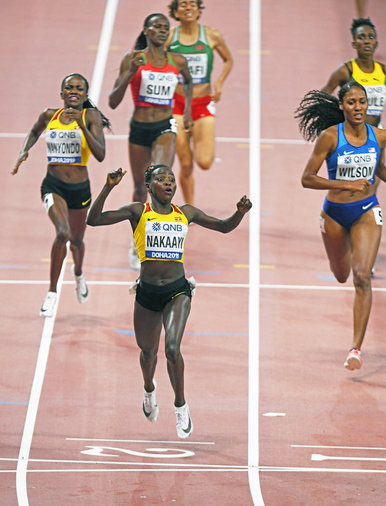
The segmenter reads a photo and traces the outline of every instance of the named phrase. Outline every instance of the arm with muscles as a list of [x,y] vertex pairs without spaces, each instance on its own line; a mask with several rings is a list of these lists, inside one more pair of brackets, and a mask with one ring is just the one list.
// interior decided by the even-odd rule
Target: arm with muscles
[[213,85],[214,89],[212,96],[214,101],[217,102],[220,100],[222,92],[222,87],[223,83],[231,71],[233,64],[233,59],[231,54],[221,34],[218,30],[211,29],[208,27],[206,28],[209,32],[209,37],[214,43],[213,47],[217,52],[222,59],[223,63],[222,70],[219,77],[215,81]]
[[336,88],[342,86],[349,81],[350,81],[351,77],[348,69],[346,64],[342,64],[334,70],[329,79],[327,83],[321,90],[327,93],[332,94]]
[[324,131],[323,131],[317,140],[312,154],[308,161],[301,178],[302,186],[306,188],[322,190],[332,190],[365,191],[367,187],[372,184],[366,179],[361,179],[353,181],[339,180],[332,180],[319,176],[318,173],[323,163],[334,150],[337,142],[337,134],[336,127],[331,127]]
[[86,221],[88,225],[94,226],[98,226],[114,224],[128,219],[131,223],[134,230],[143,210],[143,204],[136,202],[123,206],[116,210],[108,211],[103,212],[103,207],[106,199],[114,187],[119,184],[126,172],[120,168],[109,172],[104,186],[92,205],[88,213]]
[[30,148],[35,144],[46,127],[56,110],[54,109],[45,109],[39,116],[39,117],[28,134],[24,142],[16,163],[14,168],[11,172],[12,176],[16,174],[22,162],[28,158]]
[[376,137],[381,150],[379,161],[378,165],[376,169],[376,176],[378,176],[382,181],[386,182],[386,175],[385,156],[384,149],[386,146],[386,130],[375,128],[373,126]]
[[127,53],[123,58],[120,67],[120,71],[118,77],[115,82],[113,89],[109,96],[109,106],[114,110],[121,102],[125,94],[127,88],[137,71],[139,67],[145,63],[143,59],[140,51],[132,51],[131,53]]
[[87,126],[83,121],[83,110],[71,108],[65,108],[62,114],[62,117],[66,117],[71,121],[76,121],[83,133],[91,152],[99,162],[103,161],[105,157],[105,141],[103,131],[102,123],[99,111],[95,108],[90,108],[86,109],[86,118]]
[[121,168],[109,172],[104,186],[90,208],[88,212],[86,221],[88,225],[94,226],[111,225],[126,220],[131,220],[138,217],[143,208],[143,204],[139,203],[134,203],[123,206],[116,210],[108,211],[103,212],[104,203],[113,188],[119,184],[126,173]]
[[237,204],[237,210],[229,217],[223,220],[210,216],[209,216],[199,209],[189,204],[182,205],[181,209],[190,223],[195,223],[203,227],[224,233],[230,232],[238,226],[247,212],[252,208],[252,204],[246,196],[243,196]]
[[191,106],[193,90],[193,84],[191,75],[188,67],[187,62],[184,56],[173,52],[173,58],[180,73],[184,80],[183,85],[184,94],[185,98],[185,107],[183,117],[185,131],[190,131],[193,125],[191,114]]

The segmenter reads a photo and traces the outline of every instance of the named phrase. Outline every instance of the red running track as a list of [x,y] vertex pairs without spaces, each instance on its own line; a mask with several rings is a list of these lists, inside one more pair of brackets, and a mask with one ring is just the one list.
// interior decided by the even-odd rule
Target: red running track
[[[126,225],[87,230],[85,271],[90,287],[90,301],[80,307],[74,296],[70,268],[67,264],[32,440],[26,476],[28,498],[31,505],[106,505],[169,504],[252,505],[247,469],[248,452],[248,220],[228,237],[193,227],[189,234],[185,269],[200,282],[182,346],[186,365],[186,391],[196,430],[188,441],[176,441],[172,396],[161,351],[158,367],[160,418],[155,426],[145,423],[141,410],[142,385],[132,323],[132,301],[126,286],[137,274],[128,268],[127,253],[130,233]],[[261,252],[260,409],[260,483],[265,505],[384,505],[385,442],[385,344],[381,336],[384,324],[385,248],[382,242],[377,262],[373,309],[365,342],[363,370],[351,375],[342,366],[350,342],[352,293],[350,281],[344,291],[331,278],[317,227],[322,195],[300,188],[299,178],[312,146],[301,144],[292,113],[307,90],[320,87],[335,66],[352,56],[349,27],[355,14],[354,2],[310,2],[262,1],[262,51]],[[39,200],[39,186],[45,172],[43,142],[37,143],[17,177],[9,176],[23,138],[42,108],[60,106],[59,82],[68,72],[79,71],[91,79],[106,2],[82,2],[73,6],[39,0],[33,2],[6,0],[3,4],[3,29],[0,34],[3,65],[0,138],[3,162],[0,190],[3,211],[2,238],[0,242],[1,343],[0,368],[0,454],[1,504],[16,505],[17,461],[44,323],[37,314],[47,288],[49,247],[54,233]],[[220,7],[207,1],[202,21],[221,30],[235,58],[235,67],[226,84],[217,119],[217,161],[209,173],[197,172],[198,206],[218,216],[228,216],[238,198],[248,191],[248,90],[249,3],[224,0]],[[122,0],[119,4],[99,105],[112,121],[116,136],[107,138],[107,156],[103,164],[89,163],[93,194],[102,186],[106,171],[119,165],[128,169],[126,135],[131,106],[129,99],[115,111],[108,110],[107,99],[123,53],[130,48],[146,15],[154,11],[167,12],[166,3],[143,1],[138,5]],[[386,61],[385,39],[386,11],[381,0],[367,3],[379,35],[379,60]],[[110,198],[111,207],[126,202],[131,194],[130,177]],[[385,199],[382,185],[378,197]]]

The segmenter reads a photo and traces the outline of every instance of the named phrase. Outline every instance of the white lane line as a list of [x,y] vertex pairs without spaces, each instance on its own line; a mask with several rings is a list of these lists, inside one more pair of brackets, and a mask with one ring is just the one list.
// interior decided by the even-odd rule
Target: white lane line
[[[226,288],[248,288],[250,284],[236,283],[197,283],[197,286],[203,287]],[[131,281],[94,281],[87,279],[87,284],[97,286],[97,285],[102,286],[127,286],[131,285],[135,278]],[[11,284],[34,285],[42,285],[47,284],[47,280],[0,280],[0,284]],[[73,285],[73,281],[63,281],[63,285]]]
[[372,469],[362,469],[340,468],[328,468],[306,467],[280,467],[260,466],[259,470],[262,472],[302,472],[307,473],[311,472],[320,473],[353,473],[376,474],[374,473],[382,474],[386,474],[386,470]]
[[26,477],[28,462],[37,414],[45,373],[51,341],[57,310],[59,302],[65,268],[67,263],[68,245],[67,248],[67,253],[63,262],[57,285],[57,302],[55,307],[53,317],[44,317],[44,324],[40,344],[30,396],[19,452],[18,461],[16,472],[16,488],[18,503],[21,506],[28,506],[28,501]]
[[289,446],[297,448],[309,448],[330,449],[335,449],[356,450],[369,450],[382,451],[386,451],[386,447],[367,447],[345,446],[339,446],[317,445],[302,445],[292,444]]
[[[306,141],[299,139],[261,138],[260,141],[261,144],[289,145],[306,145],[313,144]],[[215,141],[219,143],[234,143],[247,144],[251,141],[249,137],[216,137]],[[27,133],[0,132],[0,138],[13,139],[26,138]],[[108,134],[104,136],[108,140],[123,140],[127,141],[128,137],[128,134]]]
[[[159,462],[114,461],[92,460],[75,460],[41,459],[29,459],[29,462],[40,463],[65,464],[78,464],[101,465],[126,465],[150,467],[175,467],[180,468],[188,467],[193,469],[198,468],[204,469],[205,468],[211,469],[212,468],[228,470],[226,469],[247,469],[248,465],[232,465],[210,464],[175,463]],[[0,459],[0,461],[15,461],[18,459]]]
[[[106,472],[110,473],[117,472],[198,472],[220,472],[224,473],[231,472],[245,472],[250,470],[245,466],[244,468],[235,468],[233,467],[225,469],[221,468],[165,468],[161,467],[149,468],[138,468],[136,467],[127,469],[105,468],[90,468],[84,469],[80,468],[62,469],[28,469],[27,473],[70,473],[93,472],[91,473]],[[282,467],[259,466],[258,472],[301,473],[330,473],[339,474],[343,473],[358,474],[386,474],[386,470],[372,469],[331,468]],[[15,473],[15,470],[0,470],[0,474],[5,473]]]
[[[28,461],[34,429],[45,372],[56,313],[55,309],[53,318],[45,318],[45,320],[31,392],[22,438],[16,474],[16,485],[17,497],[19,506],[28,506],[28,500],[26,476]],[[94,74],[91,93],[94,93],[94,101],[98,102],[99,96],[99,92],[103,78],[104,65],[103,58],[105,53],[107,56],[108,49],[98,47],[97,59],[99,58],[94,67]],[[110,37],[111,35],[112,26],[108,27],[108,23],[113,24],[115,18],[112,14],[116,0],[107,0],[100,44],[105,44],[109,45],[109,39],[108,34],[110,30]],[[58,296],[56,308],[58,306],[66,262],[66,257],[63,263],[57,286]]]
[[[122,469],[106,468],[100,469],[96,468],[88,469],[80,469],[76,468],[70,469],[29,469],[27,473],[70,473],[93,472],[91,473],[104,472],[112,473],[115,472],[133,472],[137,473],[142,472],[189,472],[219,472],[223,473],[232,472],[247,472],[247,468],[246,466],[243,468],[233,468],[233,467],[225,469],[221,468],[150,468],[136,468]],[[3,472],[9,473],[10,472],[16,472],[14,471],[0,471],[0,475]]]
[[[253,286],[259,286],[260,289],[267,290],[284,290],[307,291],[354,291],[354,286],[344,286],[338,285],[334,286],[318,285],[284,285],[262,284],[258,285],[254,284]],[[197,287],[210,288],[240,288],[247,289],[251,286],[250,283],[197,283]],[[18,280],[10,279],[8,280],[0,280],[0,285],[43,285],[48,282],[45,280]],[[135,279],[131,281],[115,281],[111,280],[99,281],[94,281],[87,279],[87,284],[95,286],[130,286]],[[386,292],[386,287],[372,287],[372,292]],[[63,281],[62,285],[72,285],[74,281]]]
[[158,444],[166,444],[199,445],[214,445],[214,442],[208,442],[186,441],[168,441],[146,440],[131,440],[113,439],[91,438],[73,438],[67,437],[66,440],[71,441],[99,442],[103,442],[132,443]]
[[249,135],[250,139],[249,148],[249,188],[250,198],[253,206],[249,214],[249,333],[248,360],[248,476],[250,492],[255,506],[264,505],[260,483],[259,472],[259,348],[260,330],[259,326],[260,290],[260,149],[260,123],[261,119],[260,102],[260,77],[261,71],[260,52],[260,11],[261,7],[260,0],[249,0],[249,27],[250,33],[249,44],[250,54],[249,67],[250,71],[249,82],[250,119],[249,124]]
[[359,457],[337,456],[329,456],[321,454],[312,454],[311,456],[311,460],[314,461],[338,460],[340,461],[344,460],[345,461],[365,461],[382,462],[386,462],[386,458],[368,457]]
[[107,59],[108,55],[113,27],[115,22],[115,18],[119,0],[107,0],[102,29],[99,41],[95,65],[89,93],[91,100],[97,105],[98,105],[105,69]]

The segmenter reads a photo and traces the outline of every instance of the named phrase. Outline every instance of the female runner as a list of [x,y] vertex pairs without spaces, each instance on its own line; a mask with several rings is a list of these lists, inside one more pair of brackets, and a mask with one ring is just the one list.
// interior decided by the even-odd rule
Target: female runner
[[109,127],[109,122],[91,102],[88,98],[88,82],[82,75],[74,73],[63,78],[60,95],[64,102],[64,108],[48,108],[41,113],[25,140],[12,174],[17,174],[21,163],[28,158],[29,150],[37,141],[42,133],[46,129],[47,158],[47,173],[41,185],[41,197],[49,217],[55,227],[56,235],[51,250],[50,286],[40,311],[40,316],[52,317],[57,299],[57,284],[63,261],[66,255],[66,245],[69,240],[74,263],[73,268],[76,295],[80,303],[86,302],[88,295],[88,289],[82,270],[85,247],[83,239],[86,226],[86,214],[91,202],[91,194],[87,166],[91,153],[100,163],[105,158],[105,141],[103,131],[104,126]]
[[[321,190],[328,190],[320,217],[320,229],[331,269],[338,282],[343,283],[347,280],[352,269],[355,292],[353,312],[353,333],[352,344],[344,364],[349,370],[359,369],[362,364],[361,349],[371,308],[372,297],[371,284],[371,271],[379,246],[382,230],[382,212],[375,193],[375,175],[386,182],[386,170],[379,162],[381,151],[386,145],[386,132],[366,123],[368,104],[365,88],[355,81],[351,81],[340,88],[338,99],[324,92],[312,91],[305,96],[296,112],[296,116],[299,120],[300,129],[307,140],[312,140],[318,136],[313,152],[302,175],[303,187]],[[328,171],[328,179],[317,174],[325,160]]]
[[103,211],[105,201],[110,192],[122,179],[125,173],[120,169],[108,173],[106,183],[90,209],[87,220],[88,224],[94,226],[114,224],[126,220],[130,221],[141,263],[140,275],[136,289],[136,298],[134,310],[134,325],[137,343],[140,349],[140,361],[144,382],[143,413],[149,421],[156,422],[158,415],[158,406],[156,402],[156,384],[154,380],[161,329],[165,327],[165,349],[168,373],[175,397],[174,403],[177,433],[180,438],[186,438],[192,433],[193,427],[184,393],[184,363],[180,348],[185,327],[191,306],[192,286],[186,279],[183,265],[185,240],[189,223],[195,223],[204,227],[224,233],[228,233],[237,227],[252,205],[245,195],[237,204],[237,210],[229,217],[222,220],[209,216],[199,209],[188,204],[177,207],[172,201],[176,188],[175,175],[167,165],[150,165],[146,170],[145,176],[146,187],[152,202],[144,204],[137,202],[125,205],[114,211]]
[[[144,181],[143,168],[151,163],[173,165],[175,153],[177,126],[172,114],[172,101],[180,73],[183,79],[183,92],[186,98],[186,103],[183,114],[183,124],[180,126],[188,132],[192,126],[191,113],[192,82],[185,58],[178,54],[171,54],[165,51],[164,46],[169,34],[169,21],[163,14],[155,13],[150,15],[145,19],[143,29],[136,42],[134,50],[125,55],[121,63],[119,74],[109,98],[109,104],[114,110],[121,102],[130,83],[134,107],[134,111],[130,121],[129,152],[130,163],[134,184],[132,201],[145,202],[147,197]],[[137,270],[140,266],[138,256],[134,243],[132,242],[129,255],[131,267]]]

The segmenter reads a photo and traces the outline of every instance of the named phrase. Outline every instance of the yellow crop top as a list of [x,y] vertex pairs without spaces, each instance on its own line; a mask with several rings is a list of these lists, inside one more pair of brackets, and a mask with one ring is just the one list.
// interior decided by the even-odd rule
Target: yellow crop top
[[[47,160],[49,164],[56,164],[79,165],[86,166],[88,162],[91,152],[83,133],[75,120],[69,124],[64,124],[60,122],[60,117],[64,109],[63,108],[56,111],[54,115],[49,122],[46,129]],[[85,115],[87,110],[83,108],[82,117],[86,125]]]
[[362,71],[354,59],[351,60],[352,66],[352,78],[361,85],[365,87],[368,100],[368,107],[367,114],[370,116],[380,116],[383,111],[385,102],[386,88],[385,84],[386,80],[386,77],[381,65],[378,62],[374,61],[374,71],[371,73],[367,73]]
[[172,212],[166,215],[157,213],[153,210],[150,203],[146,203],[142,214],[138,224],[134,232],[134,238],[139,257],[141,263],[148,260],[158,260],[183,262],[185,241],[188,229],[188,220],[181,210],[172,203]]

